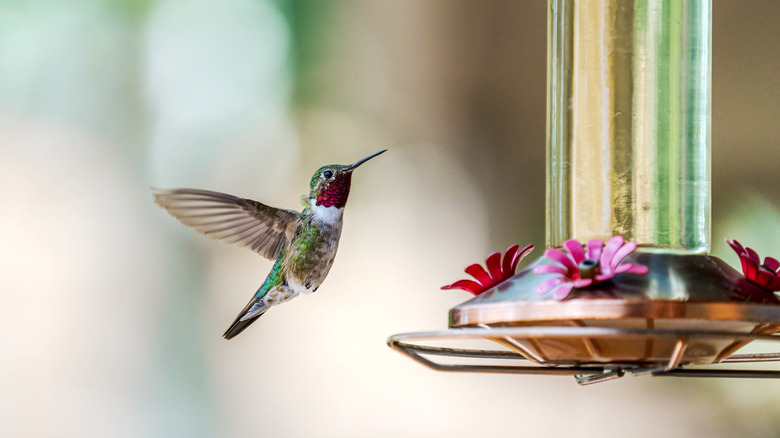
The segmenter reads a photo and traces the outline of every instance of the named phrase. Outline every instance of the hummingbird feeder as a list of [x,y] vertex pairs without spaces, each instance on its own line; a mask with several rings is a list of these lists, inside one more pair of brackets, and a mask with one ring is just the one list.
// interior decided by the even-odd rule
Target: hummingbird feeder
[[[515,275],[516,264],[531,248],[510,247],[502,262],[500,252],[488,257],[487,270],[476,264],[466,269],[477,281],[462,280],[445,287],[466,289],[477,296],[449,310],[449,330],[401,334],[389,337],[388,345],[433,369],[449,371],[558,375],[573,375],[581,385],[619,378],[627,373],[661,376],[779,378],[780,372],[756,363],[780,361],[780,353],[770,350],[780,338],[780,302],[773,292],[780,289],[779,262],[769,256],[762,263],[755,251],[729,240],[741,262],[743,274],[710,254],[711,0],[548,0],[547,201],[546,253]],[[736,353],[748,344],[769,346],[770,352]]]

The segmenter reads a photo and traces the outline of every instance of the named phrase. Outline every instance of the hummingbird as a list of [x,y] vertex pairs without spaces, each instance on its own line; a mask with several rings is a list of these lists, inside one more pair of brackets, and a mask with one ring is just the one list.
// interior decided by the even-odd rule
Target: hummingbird
[[385,152],[386,148],[350,165],[327,165],[318,169],[311,178],[309,195],[301,197],[304,207],[301,212],[275,208],[253,200],[222,193],[191,188],[153,189],[154,201],[182,223],[210,237],[249,248],[275,263],[264,282],[223,335],[227,340],[237,336],[273,306],[286,302],[303,293],[314,293],[324,281],[334,261],[342,229],[343,213],[350,190],[352,172],[367,161]]

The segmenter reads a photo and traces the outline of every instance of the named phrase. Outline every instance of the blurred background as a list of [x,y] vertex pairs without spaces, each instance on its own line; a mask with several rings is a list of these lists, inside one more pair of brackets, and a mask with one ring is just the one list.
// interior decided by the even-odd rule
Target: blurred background
[[[0,340],[0,436],[9,437],[393,437],[549,435],[608,436],[773,436],[780,425],[780,382],[636,377],[580,389],[571,378],[448,374],[430,371],[386,347],[385,338],[394,333],[447,328],[447,311],[471,295],[438,288],[463,277],[462,268],[514,243],[544,245],[544,169],[546,58],[546,1],[477,1],[105,0],[0,0]],[[736,267],[738,259],[722,241],[727,237],[751,243],[761,255],[780,253],[779,124],[780,80],[780,1],[713,1],[713,252]],[[298,208],[312,171],[327,163],[349,163],[385,147],[390,151],[356,171],[337,262],[319,292],[274,309],[233,342],[220,336],[262,281],[272,264],[251,252],[210,240],[182,226],[154,204],[148,187],[196,187],[232,193],[284,208]]]

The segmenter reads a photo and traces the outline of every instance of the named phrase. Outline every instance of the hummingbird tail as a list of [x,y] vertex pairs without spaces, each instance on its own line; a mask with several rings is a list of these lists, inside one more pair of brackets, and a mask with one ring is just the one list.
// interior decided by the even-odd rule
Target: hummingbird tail
[[231,325],[223,335],[225,339],[229,340],[236,336],[246,329],[250,325],[267,311],[269,307],[263,303],[261,299],[256,297],[251,300],[239,314]]

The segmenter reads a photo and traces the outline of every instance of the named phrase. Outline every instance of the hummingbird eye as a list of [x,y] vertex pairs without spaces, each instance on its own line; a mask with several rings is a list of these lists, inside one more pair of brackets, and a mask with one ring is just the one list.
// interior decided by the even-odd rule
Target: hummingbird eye
[[323,177],[327,178],[331,178],[333,176],[333,172],[329,170],[323,173]]

